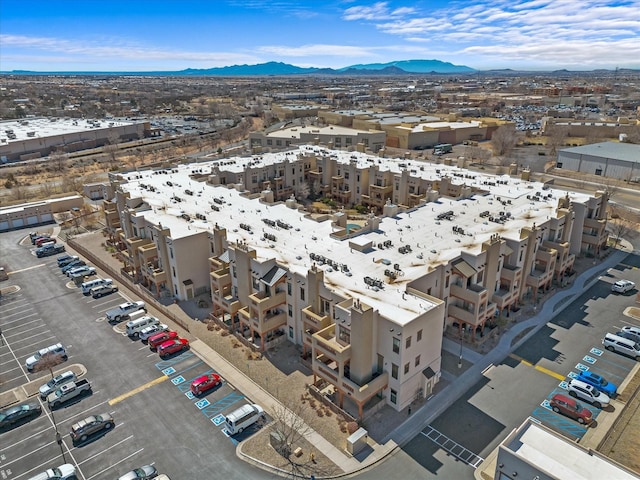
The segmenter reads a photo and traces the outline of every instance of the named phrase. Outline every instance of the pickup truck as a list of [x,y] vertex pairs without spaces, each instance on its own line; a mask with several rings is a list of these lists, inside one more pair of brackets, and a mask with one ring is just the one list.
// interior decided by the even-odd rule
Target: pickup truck
[[91,386],[87,380],[83,379],[80,380],[69,382],[62,385],[47,396],[47,400],[49,408],[52,409],[59,407],[61,404],[81,395],[91,392]]
[[146,313],[146,307],[144,301],[136,301],[134,302],[128,302],[121,304],[117,307],[106,312],[106,319],[110,322],[116,323],[125,320],[132,313],[139,310],[144,310]]

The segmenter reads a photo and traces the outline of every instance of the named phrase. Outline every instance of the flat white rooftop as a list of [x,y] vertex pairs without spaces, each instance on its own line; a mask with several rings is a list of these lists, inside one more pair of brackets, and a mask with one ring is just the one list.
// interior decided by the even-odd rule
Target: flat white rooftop
[[267,137],[289,138],[300,139],[301,134],[334,135],[355,135],[359,133],[370,133],[370,131],[334,125],[326,126],[321,127],[315,126],[295,126],[271,132],[267,134]]
[[564,438],[554,434],[528,421],[523,425],[511,441],[502,445],[515,455],[523,459],[527,462],[548,473],[555,478],[562,479],[585,480],[598,479],[637,480],[638,477],[630,473],[599,455],[592,455],[587,451],[571,443]]
[[[404,294],[407,283],[426,274],[434,267],[459,257],[463,251],[475,254],[480,253],[482,243],[497,233],[506,238],[519,239],[520,228],[542,223],[555,213],[559,197],[568,195],[572,202],[582,203],[588,199],[588,195],[557,190],[544,190],[541,183],[472,172],[458,168],[415,161],[381,158],[355,152],[334,151],[312,146],[302,146],[296,150],[183,165],[164,170],[133,172],[122,175],[129,181],[121,188],[131,193],[131,198],[142,197],[153,210],[139,213],[154,223],[170,228],[172,238],[180,238],[201,231],[212,231],[214,224],[226,229],[229,243],[243,241],[256,250],[258,258],[264,260],[274,258],[291,271],[303,274],[318,260],[311,258],[310,254],[323,256],[333,264],[346,265],[348,271],[322,264],[327,285],[348,297],[359,298],[399,324],[405,324],[423,311],[433,308],[433,303]],[[380,169],[398,172],[406,168],[415,176],[435,180],[449,175],[455,183],[464,183],[492,192],[465,200],[444,199],[418,207],[409,212],[382,219],[377,230],[359,235],[354,240],[354,246],[373,244],[369,249],[351,248],[349,238],[341,240],[330,235],[337,230],[330,221],[316,222],[297,210],[282,204],[269,205],[247,198],[232,188],[210,185],[189,178],[193,172],[208,174],[217,165],[222,169],[236,169],[248,164],[281,162],[287,158],[295,160],[299,154],[310,152],[337,157],[342,164],[354,161],[365,168],[375,162]],[[373,288],[364,281],[365,277],[381,280],[383,288]],[[400,273],[390,284],[384,270],[395,270],[396,264]],[[486,212],[495,217],[510,215],[504,223],[489,222]],[[262,219],[278,222],[289,227],[271,226]],[[276,241],[264,239],[263,232],[275,235]],[[402,254],[398,248],[408,246],[411,250]],[[348,226],[355,229],[360,225],[348,220]],[[448,220],[441,216],[453,211]],[[196,219],[196,214],[204,215],[204,219]],[[181,218],[186,213],[192,220]]]
[[131,125],[138,122],[124,121],[111,119],[109,120],[104,119],[100,120],[50,117],[51,118],[30,118],[22,120],[0,121],[0,140],[4,143],[9,143],[27,140],[35,138],[42,138],[65,134],[82,132],[92,130]]

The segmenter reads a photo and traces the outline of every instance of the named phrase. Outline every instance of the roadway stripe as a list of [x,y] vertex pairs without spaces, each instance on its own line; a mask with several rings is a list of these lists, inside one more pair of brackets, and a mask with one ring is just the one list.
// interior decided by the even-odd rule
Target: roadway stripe
[[538,365],[534,365],[534,364],[515,354],[512,353],[508,356],[514,359],[527,366],[532,367],[537,370],[548,375],[560,380],[565,380],[566,376],[562,375],[544,367]]
[[7,272],[7,275],[11,275],[38,268],[45,266],[47,265],[45,264],[41,264],[35,266],[29,267],[22,269],[9,272]]
[[155,385],[167,380],[169,377],[164,375],[136,388],[126,393],[108,401],[109,405],[113,405],[122,401]]

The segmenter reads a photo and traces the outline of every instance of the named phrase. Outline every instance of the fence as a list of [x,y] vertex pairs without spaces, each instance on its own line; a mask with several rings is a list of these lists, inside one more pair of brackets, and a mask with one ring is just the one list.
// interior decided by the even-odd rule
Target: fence
[[[98,256],[87,249],[72,238],[68,238],[67,243],[72,248],[92,263],[104,270],[110,277],[124,285],[128,285],[133,288],[135,283],[121,272],[105,262]],[[182,319],[173,314],[167,307],[162,304],[149,292],[138,285],[135,289],[136,293],[149,305],[161,312],[170,320],[175,323],[188,332],[189,332],[189,325]]]

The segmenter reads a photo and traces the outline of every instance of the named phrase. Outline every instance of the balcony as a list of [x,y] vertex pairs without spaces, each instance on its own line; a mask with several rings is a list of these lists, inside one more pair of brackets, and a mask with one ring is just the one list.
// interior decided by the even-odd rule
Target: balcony
[[499,290],[492,295],[491,301],[495,303],[499,309],[505,308],[511,304],[514,300],[518,292],[514,290],[513,291],[508,288],[501,286]]
[[267,315],[262,319],[252,318],[251,321],[253,327],[261,336],[266,333],[286,324],[286,313],[282,310],[276,309],[275,312]]
[[500,279],[512,284],[517,282],[517,281],[521,276],[522,267],[509,265],[505,263],[502,268],[500,272]]
[[542,246],[536,252],[536,259],[543,262],[547,264],[555,263],[555,260],[557,256],[557,250],[549,248]]
[[142,264],[147,263],[157,257],[157,246],[153,243],[143,245],[138,248],[138,255]]
[[584,221],[584,228],[591,228],[596,230],[600,230],[605,228],[606,224],[606,219],[589,218],[585,218]]
[[478,319],[473,311],[470,311],[462,307],[452,304],[448,305],[448,315],[456,319],[460,322],[465,323],[472,325],[479,324]]
[[450,288],[450,295],[460,299],[466,302],[472,303],[475,305],[480,305],[486,302],[487,296],[487,289],[481,285],[475,284],[471,284],[466,287],[453,283]]
[[257,309],[262,312],[273,308],[277,306],[282,305],[286,302],[286,293],[284,289],[269,296],[263,291],[257,292],[249,295],[249,299],[255,307]]
[[338,342],[335,336],[335,323],[314,334],[312,338],[314,356],[323,355],[327,358],[338,363],[343,364],[351,359],[351,345],[344,345]]
[[328,315],[324,314],[318,314],[313,311],[313,307],[310,305],[302,309],[302,313],[304,317],[303,322],[307,325],[311,325],[317,330],[325,328],[331,323],[331,319]]
[[361,404],[365,402],[388,386],[388,372],[375,373],[370,380],[365,385],[359,385],[353,382],[349,379],[345,377],[340,377],[338,371],[323,363],[314,358],[312,367],[314,372],[321,378],[332,384],[345,393],[348,397]]
[[212,286],[212,289],[221,289],[225,286],[231,284],[231,277],[229,268],[223,268],[218,270],[210,272],[210,278]]

